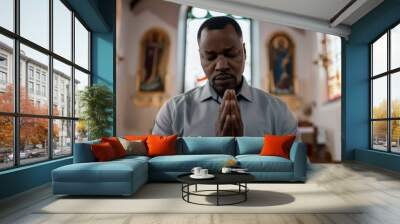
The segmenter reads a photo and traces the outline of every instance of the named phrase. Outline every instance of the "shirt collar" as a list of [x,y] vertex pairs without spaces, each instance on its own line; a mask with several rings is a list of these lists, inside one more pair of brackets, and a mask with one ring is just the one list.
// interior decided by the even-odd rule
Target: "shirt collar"
[[[202,102],[211,98],[219,102],[219,98],[220,98],[213,88],[211,86],[208,81],[207,82],[204,86],[200,95],[200,101]],[[253,100],[253,99],[250,88],[247,82],[243,76],[243,81],[242,86],[237,96],[241,96],[248,101],[252,102]]]
[[211,98],[217,101],[218,101],[218,95],[215,91],[211,86],[209,83],[209,81],[207,81],[207,83],[203,86],[202,91],[200,95],[200,101],[202,102]]
[[250,87],[244,77],[243,76],[243,81],[242,86],[238,94],[236,95],[241,95],[242,97],[248,101],[252,102],[253,100],[253,98],[251,92]]

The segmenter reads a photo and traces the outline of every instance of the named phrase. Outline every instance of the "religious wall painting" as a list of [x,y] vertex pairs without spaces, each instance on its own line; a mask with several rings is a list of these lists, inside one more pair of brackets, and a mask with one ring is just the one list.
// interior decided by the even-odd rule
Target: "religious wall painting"
[[165,94],[165,87],[168,68],[170,45],[170,38],[167,32],[161,28],[151,28],[144,33],[140,41],[138,69],[136,75],[136,85],[135,104],[141,106],[160,106],[167,97]]
[[269,60],[269,71],[268,78],[269,82],[268,88],[270,93],[278,95],[288,95],[295,94],[295,72],[294,68],[295,64],[294,58],[295,52],[295,47],[291,37],[287,34],[283,32],[274,33],[268,42],[266,48]]

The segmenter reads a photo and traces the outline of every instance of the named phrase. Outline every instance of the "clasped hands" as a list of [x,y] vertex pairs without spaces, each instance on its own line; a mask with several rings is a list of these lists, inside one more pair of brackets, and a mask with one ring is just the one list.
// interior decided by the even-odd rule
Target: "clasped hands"
[[235,90],[231,89],[227,89],[224,93],[223,99],[219,109],[219,112],[216,123],[216,136],[243,136],[243,124],[241,116],[239,104],[236,97]]

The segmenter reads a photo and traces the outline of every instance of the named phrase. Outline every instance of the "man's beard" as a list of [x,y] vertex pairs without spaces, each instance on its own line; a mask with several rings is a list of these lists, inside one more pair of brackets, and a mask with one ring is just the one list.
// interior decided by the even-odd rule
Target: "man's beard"
[[236,76],[232,74],[224,73],[220,73],[213,78],[211,82],[211,85],[218,95],[222,97],[227,89],[233,89],[238,90],[236,89],[242,85],[239,84],[238,86],[237,81],[238,81]]

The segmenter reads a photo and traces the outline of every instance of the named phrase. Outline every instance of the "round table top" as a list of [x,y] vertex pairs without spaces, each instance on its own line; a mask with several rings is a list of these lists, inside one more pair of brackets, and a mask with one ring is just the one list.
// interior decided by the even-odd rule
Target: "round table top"
[[189,176],[193,173],[188,173],[186,174],[178,175],[177,180],[183,183],[190,184],[227,184],[246,183],[251,182],[255,180],[254,176],[248,173],[225,173],[227,174],[219,173],[211,173],[215,176],[214,178],[206,179],[194,179]]

